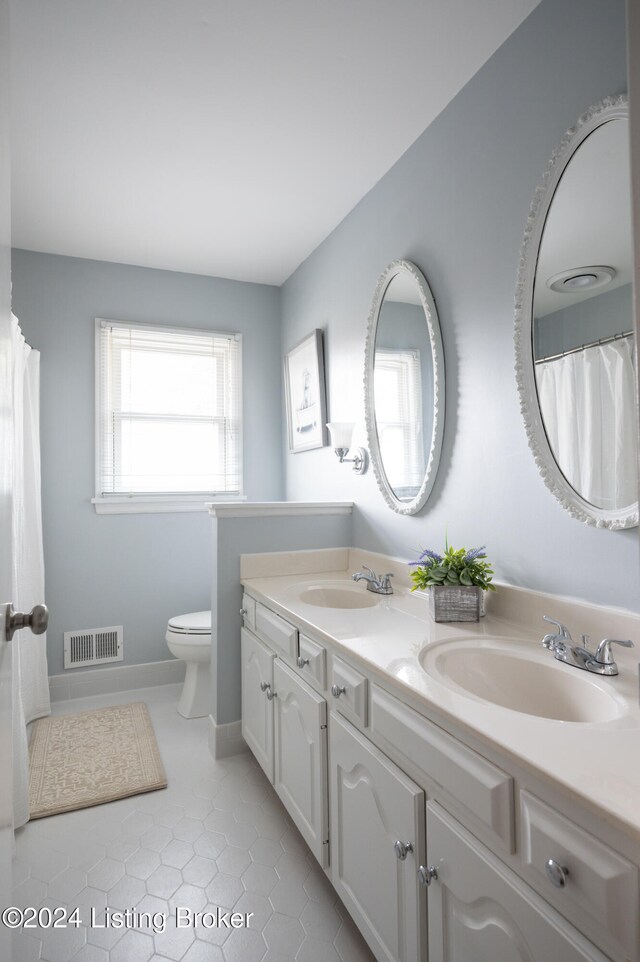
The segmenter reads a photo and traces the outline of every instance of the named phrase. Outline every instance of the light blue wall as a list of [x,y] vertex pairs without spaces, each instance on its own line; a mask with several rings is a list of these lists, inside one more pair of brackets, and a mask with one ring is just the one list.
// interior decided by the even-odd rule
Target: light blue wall
[[[287,457],[287,497],[354,500],[354,544],[410,558],[423,546],[441,547],[447,530],[450,541],[472,546],[486,543],[499,577],[515,584],[640,610],[638,531],[613,532],[589,528],[570,518],[545,487],[527,444],[514,377],[513,310],[518,257],[530,202],[551,155],[565,131],[592,102],[626,91],[625,8],[624,0],[544,0],[377,185],[283,286],[283,348],[287,349],[314,327],[324,328],[329,414],[334,420],[362,420],[364,340],[370,303],[379,273],[395,258],[411,259],[424,272],[435,296],[443,335],[447,376],[445,437],[438,479],[426,509],[414,519],[394,515],[384,504],[371,471],[361,478],[339,464],[329,448]],[[385,117],[380,118],[380,137],[384,137]]]
[[241,718],[240,643],[242,589],[240,583],[240,555],[252,553],[301,550],[309,548],[349,547],[352,543],[352,515],[340,515],[228,518],[214,518],[212,535],[214,548],[212,576],[212,661],[213,719],[219,725],[235,721]]
[[211,583],[211,520],[207,513],[116,515],[96,515],[90,500],[94,492],[94,317],[242,332],[243,340],[244,449],[246,493],[251,500],[279,500],[282,494],[279,292],[277,288],[186,274],[21,251],[13,251],[13,306],[29,343],[41,352],[41,418],[46,594],[51,613],[48,641],[50,675],[62,671],[64,630],[124,624],[126,662],[132,664],[169,658],[164,638],[167,617],[184,612],[209,608]]
[[534,328],[534,357],[540,358],[569,350],[602,338],[611,336],[632,330],[634,325],[633,317],[632,284],[626,284],[605,293],[587,298],[583,301],[535,319]]

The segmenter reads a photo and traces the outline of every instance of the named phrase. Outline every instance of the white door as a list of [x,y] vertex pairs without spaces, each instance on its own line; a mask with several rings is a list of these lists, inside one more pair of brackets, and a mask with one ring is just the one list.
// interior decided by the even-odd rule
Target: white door
[[[8,68],[8,0],[0,0],[0,907],[11,906],[12,876],[11,866],[13,834],[12,787],[12,749],[11,645],[6,642],[4,630],[4,604],[10,601],[11,580],[12,468],[11,449],[13,429],[12,414],[12,377],[13,363],[10,321],[11,308],[10,267],[11,244],[10,227],[9,139]],[[10,931],[0,924],[0,958],[9,962],[11,955]]]
[[429,958],[444,962],[582,962],[608,962],[603,955],[505,866],[501,863],[453,818],[434,802],[427,804],[427,832],[429,864],[434,866],[438,874],[428,886],[429,934]]
[[280,798],[318,861],[325,868],[328,863],[327,730],[326,724],[327,702],[280,661],[276,660],[274,667],[275,778],[274,786]]
[[241,680],[242,702],[242,736],[272,783],[274,778],[273,725],[273,700],[269,697],[272,693],[274,654],[244,627],[241,631]]
[[[423,962],[426,958],[426,900],[417,878],[417,871],[424,858],[424,792],[352,726],[332,711],[329,726],[329,747],[331,777],[330,832],[332,881],[379,962]],[[455,962],[477,962],[471,955],[468,960],[460,956]],[[441,962],[435,954],[431,959]]]

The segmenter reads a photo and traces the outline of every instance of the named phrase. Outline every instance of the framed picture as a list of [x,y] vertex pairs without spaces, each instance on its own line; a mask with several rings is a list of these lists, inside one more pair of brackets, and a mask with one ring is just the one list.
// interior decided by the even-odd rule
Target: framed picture
[[284,355],[284,373],[287,414],[289,449],[295,453],[324,446],[327,442],[326,421],[326,403],[322,330],[316,329]]

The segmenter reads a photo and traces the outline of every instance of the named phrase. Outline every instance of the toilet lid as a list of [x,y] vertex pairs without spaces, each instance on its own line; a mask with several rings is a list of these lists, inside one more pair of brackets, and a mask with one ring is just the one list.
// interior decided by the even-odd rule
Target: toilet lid
[[168,623],[168,627],[174,631],[192,634],[209,634],[211,631],[211,610],[179,615],[171,618]]

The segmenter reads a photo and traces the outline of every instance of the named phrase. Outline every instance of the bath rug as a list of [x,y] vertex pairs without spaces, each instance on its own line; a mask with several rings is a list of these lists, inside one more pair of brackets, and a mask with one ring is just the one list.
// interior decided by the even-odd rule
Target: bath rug
[[167,780],[146,704],[138,702],[102,708],[73,715],[54,715],[37,720],[34,724],[29,749],[30,763],[29,784],[30,818],[34,819],[101,804],[121,798],[166,787]]

